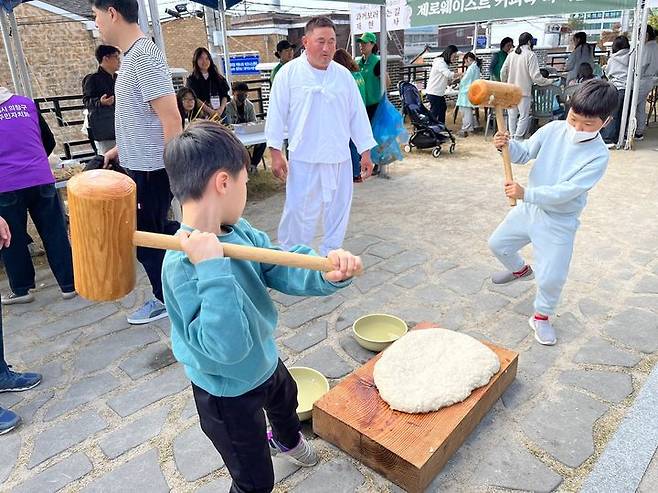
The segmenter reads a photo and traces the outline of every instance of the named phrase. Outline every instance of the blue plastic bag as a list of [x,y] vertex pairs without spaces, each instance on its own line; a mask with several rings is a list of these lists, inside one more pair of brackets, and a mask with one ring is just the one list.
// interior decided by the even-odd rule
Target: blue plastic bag
[[402,160],[403,156],[399,145],[406,143],[409,137],[403,123],[403,117],[385,95],[381,100],[374,116],[372,125],[373,135],[378,144],[375,148],[371,150],[371,157],[373,164],[380,165],[386,165],[398,160]]

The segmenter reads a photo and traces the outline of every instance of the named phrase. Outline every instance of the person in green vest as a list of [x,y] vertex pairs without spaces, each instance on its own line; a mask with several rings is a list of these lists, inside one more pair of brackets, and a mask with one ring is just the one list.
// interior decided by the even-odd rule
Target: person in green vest
[[362,56],[358,59],[358,63],[360,70],[365,82],[365,91],[366,95],[365,102],[368,115],[371,121],[373,118],[382,96],[380,76],[380,57],[378,54],[377,39],[375,33],[367,32],[357,39]]
[[503,65],[506,59],[509,52],[514,48],[514,44],[513,39],[509,37],[506,37],[501,40],[500,47],[500,51],[496,52],[492,57],[490,64],[490,74],[491,80],[496,81],[501,81],[500,74]]
[[[380,61],[381,57],[378,54],[377,39],[375,33],[367,32],[357,39],[362,56],[358,60],[360,71],[365,81],[366,108],[371,124],[382,96],[381,86]],[[379,165],[375,165],[372,175],[378,175],[380,172]],[[389,81],[388,76],[386,82],[388,87]]]
[[[336,50],[333,60],[348,69],[351,73],[359,90],[364,106],[366,103],[366,84],[359,66],[352,57],[346,50],[341,48]],[[361,183],[363,180],[361,166],[361,157],[354,143],[350,139],[350,147],[353,170],[353,183]]]
[[270,79],[270,83],[274,83],[273,82],[277,73],[283,65],[293,59],[296,46],[292,44],[287,40],[284,39],[278,42],[276,47],[275,56],[280,60],[273,70]]

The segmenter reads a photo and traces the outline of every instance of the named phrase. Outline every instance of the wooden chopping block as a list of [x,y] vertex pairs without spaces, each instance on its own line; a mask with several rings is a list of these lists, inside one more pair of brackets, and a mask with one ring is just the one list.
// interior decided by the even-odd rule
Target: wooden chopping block
[[[473,391],[467,399],[460,403],[426,414],[410,414],[392,410],[386,402],[382,400],[374,384],[373,371],[378,355],[352,373],[315,403],[313,411],[313,428],[315,433],[409,492],[422,493],[516,377],[518,353],[484,342],[500,358],[501,368],[491,379],[487,385]],[[414,330],[435,327],[438,325],[425,322],[417,326]]]

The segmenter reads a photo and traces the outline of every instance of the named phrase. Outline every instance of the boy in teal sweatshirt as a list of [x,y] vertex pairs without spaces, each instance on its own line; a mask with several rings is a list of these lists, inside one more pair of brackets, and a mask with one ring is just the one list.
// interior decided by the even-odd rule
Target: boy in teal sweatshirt
[[[362,267],[360,259],[340,249],[327,254],[336,269],[329,273],[230,259],[223,256],[222,243],[270,248],[274,248],[266,234],[254,228],[241,217],[246,203],[247,168],[249,157],[243,145],[228,131],[216,123],[200,121],[193,123],[181,134],[168,143],[165,152],[165,164],[173,193],[182,205],[183,219],[179,233],[183,252],[168,251],[165,257],[162,274],[165,303],[171,322],[171,336],[174,355],[183,365],[191,381],[202,428],[222,457],[233,479],[232,492],[270,492],[275,481],[270,454],[281,454],[300,466],[313,466],[317,461],[316,453],[301,433],[301,426],[296,414],[297,390],[294,380],[279,358],[273,334],[277,324],[277,312],[268,292],[268,287],[292,295],[328,295],[349,284],[349,278]],[[314,256],[314,251],[305,246],[296,246],[293,251]],[[266,428],[265,412],[273,430],[269,435]]]
[[[556,333],[549,320],[554,313],[567,277],[580,215],[586,204],[587,192],[604,176],[610,154],[598,131],[609,122],[617,103],[617,91],[613,85],[604,80],[591,80],[584,83],[573,96],[566,121],[553,121],[541,128],[527,141],[509,141],[509,133],[497,133],[493,143],[499,150],[508,142],[511,161],[523,165],[535,159],[526,188],[515,182],[505,182],[505,195],[523,201],[511,210],[489,239],[489,247],[507,270],[492,275],[492,283],[504,284],[518,280],[528,280],[536,276],[538,288],[534,304],[535,314],[528,320],[537,341],[545,345],[554,345],[557,341]],[[529,243],[533,244],[535,264],[534,271],[517,252]]]

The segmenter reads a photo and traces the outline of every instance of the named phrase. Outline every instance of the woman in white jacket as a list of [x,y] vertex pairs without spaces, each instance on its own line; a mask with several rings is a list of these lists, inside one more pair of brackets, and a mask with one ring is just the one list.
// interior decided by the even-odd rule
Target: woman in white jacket
[[435,58],[432,64],[425,93],[430,104],[430,112],[435,120],[445,125],[445,117],[447,106],[445,98],[445,93],[448,86],[457,81],[456,74],[450,70],[449,65],[457,61],[458,55],[458,48],[454,45],[449,45],[441,54]]
[[612,53],[605,68],[605,74],[608,80],[614,85],[618,92],[617,103],[617,108],[612,115],[612,121],[601,130],[601,136],[607,144],[615,144],[618,140],[622,113],[626,87],[630,54],[630,44],[628,38],[622,35],[615,38],[612,45]]
[[530,121],[532,88],[533,84],[544,86],[552,84],[551,80],[543,77],[540,72],[537,56],[532,50],[533,36],[526,32],[520,35],[518,46],[514,51],[509,54],[501,70],[501,81],[520,86],[522,91],[522,98],[517,107],[508,110],[508,118],[509,132],[515,139],[520,140],[526,135]]

